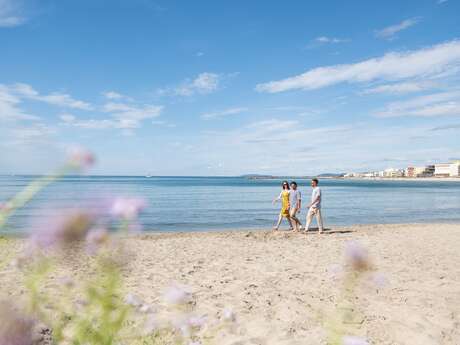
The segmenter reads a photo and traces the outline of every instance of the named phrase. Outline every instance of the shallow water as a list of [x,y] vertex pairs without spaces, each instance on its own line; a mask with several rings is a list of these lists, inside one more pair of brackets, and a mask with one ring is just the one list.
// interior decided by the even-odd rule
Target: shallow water
[[[42,219],[61,210],[79,205],[91,205],[91,207],[102,207],[103,201],[116,196],[134,196],[146,199],[149,206],[140,219],[145,231],[187,231],[250,228],[271,228],[279,213],[279,204],[274,206],[270,203],[279,193],[280,180],[251,180],[239,177],[150,177],[79,176],[67,177],[44,190],[28,205],[13,216],[3,232],[21,232],[31,228]],[[340,225],[384,223],[460,222],[460,183],[455,182],[356,180],[324,179],[319,182],[323,193],[323,215],[326,225]],[[0,176],[0,202],[5,202],[34,178],[30,176]],[[305,202],[310,196],[309,180],[297,180]],[[306,216],[304,208],[300,217]]]

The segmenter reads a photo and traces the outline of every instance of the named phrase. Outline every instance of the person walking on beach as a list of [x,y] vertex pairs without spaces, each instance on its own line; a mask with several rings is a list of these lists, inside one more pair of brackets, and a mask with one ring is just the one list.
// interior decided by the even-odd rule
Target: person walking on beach
[[318,186],[319,182],[318,179],[315,178],[311,180],[311,185],[313,189],[312,192],[311,203],[307,205],[308,210],[306,218],[306,222],[305,231],[308,231],[312,220],[314,215],[316,217],[319,231],[320,235],[323,231],[323,224],[321,212],[321,203],[322,199],[321,190]]
[[289,200],[290,190],[288,181],[283,181],[282,184],[282,190],[277,198],[273,200],[273,204],[277,203],[276,202],[281,200],[281,210],[278,219],[277,223],[273,228],[273,230],[277,231],[278,230],[283,218],[287,219],[290,225],[291,230],[292,228],[292,224],[290,218],[290,212],[289,214],[290,205]]
[[298,187],[296,182],[292,181],[290,184],[291,189],[290,190],[289,198],[290,206],[290,210],[289,210],[291,222],[291,224],[293,220],[293,231],[295,232],[299,232],[301,228],[302,225],[300,221],[297,217],[296,215],[301,209],[301,192],[296,188]]

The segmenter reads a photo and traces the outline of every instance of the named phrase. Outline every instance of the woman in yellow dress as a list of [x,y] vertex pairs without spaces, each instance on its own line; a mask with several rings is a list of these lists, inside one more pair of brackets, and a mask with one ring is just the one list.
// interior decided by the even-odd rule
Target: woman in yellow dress
[[292,229],[292,224],[290,218],[290,213],[289,211],[290,207],[289,200],[289,196],[290,190],[288,181],[283,181],[282,184],[282,190],[277,198],[273,200],[273,203],[277,203],[276,202],[281,200],[281,209],[277,223],[273,228],[276,232],[278,230],[283,218],[286,218],[289,223],[291,231]]

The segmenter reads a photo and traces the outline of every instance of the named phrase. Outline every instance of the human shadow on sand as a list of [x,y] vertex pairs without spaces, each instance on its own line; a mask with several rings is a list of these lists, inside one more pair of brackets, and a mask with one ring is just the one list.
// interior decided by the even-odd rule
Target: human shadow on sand
[[[343,230],[338,229],[334,230],[335,229],[325,228],[324,228],[322,233],[321,234],[321,235],[338,234],[344,234],[351,233],[356,232],[352,230],[348,230],[342,229]],[[316,227],[317,228],[310,228],[307,233],[315,233],[319,231],[320,230]]]

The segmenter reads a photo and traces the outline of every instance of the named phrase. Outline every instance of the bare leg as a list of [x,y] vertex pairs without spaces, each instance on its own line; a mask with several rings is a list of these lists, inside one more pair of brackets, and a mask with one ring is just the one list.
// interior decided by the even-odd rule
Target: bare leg
[[289,224],[290,230],[293,230],[294,229],[291,218],[289,217],[291,216],[288,216],[286,217]]
[[276,225],[273,227],[273,230],[277,231],[278,230],[280,225],[282,221],[283,216],[280,214]]
[[301,223],[297,217],[296,216],[296,210],[292,210],[290,213],[290,217],[294,222],[294,232],[299,232],[300,230]]

